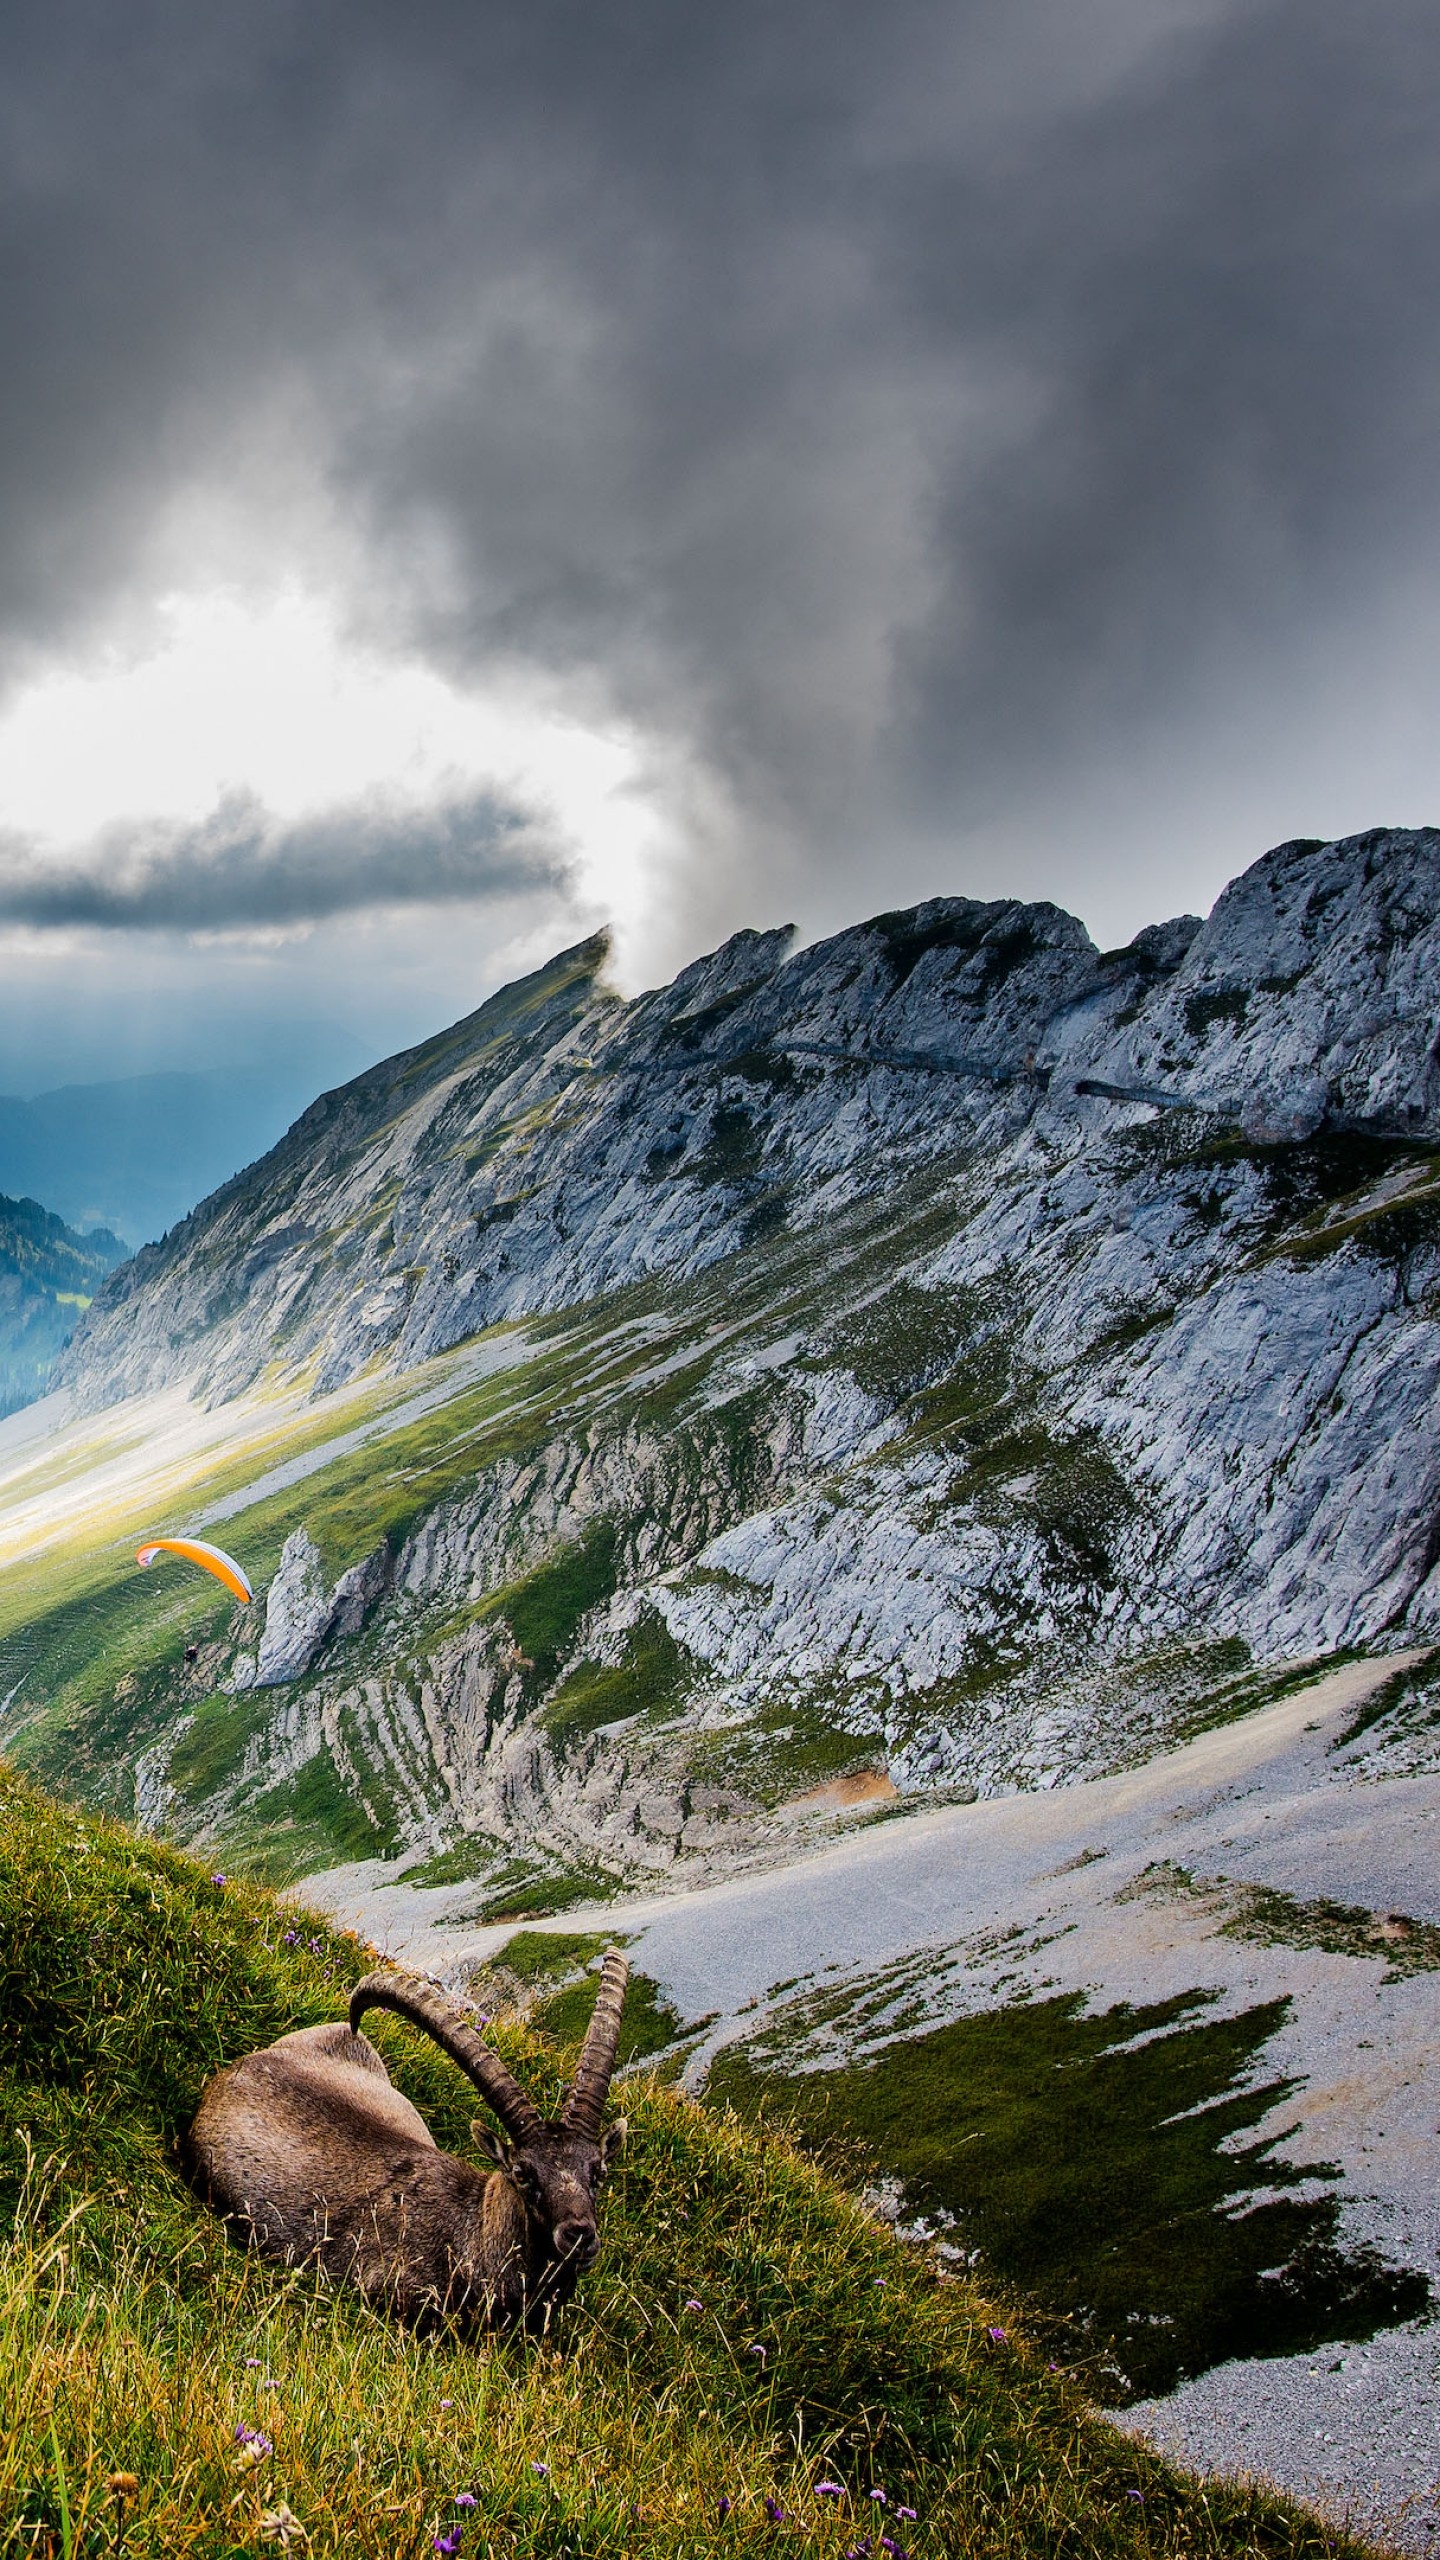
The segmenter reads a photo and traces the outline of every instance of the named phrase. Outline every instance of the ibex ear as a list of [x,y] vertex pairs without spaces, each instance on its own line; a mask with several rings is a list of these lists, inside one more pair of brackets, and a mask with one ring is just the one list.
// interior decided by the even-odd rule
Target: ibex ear
[[622,2117],[614,2121],[604,2135],[601,2145],[601,2165],[608,2168],[623,2146],[628,2131],[627,2120]]
[[503,2172],[508,2174],[512,2165],[512,2148],[504,2137],[497,2134],[481,2120],[473,2120],[470,2127],[471,2136],[478,2150]]

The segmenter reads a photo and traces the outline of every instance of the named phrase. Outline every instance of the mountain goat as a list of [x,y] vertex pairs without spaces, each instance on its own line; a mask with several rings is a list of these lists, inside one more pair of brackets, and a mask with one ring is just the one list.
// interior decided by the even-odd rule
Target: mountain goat
[[[453,2314],[494,2326],[542,2326],[598,2253],[596,2192],[624,2138],[623,2119],[600,2131],[615,2061],[629,1966],[614,1948],[604,1957],[599,1992],[576,2071],[558,2120],[545,2121],[457,2003],[433,1984],[395,1970],[370,1974],[352,1993],[348,2021],[299,2030],[221,2070],[206,2086],[187,2143],[193,2183],[239,2239],[288,2264],[313,2263],[412,2325]],[[423,2029],[465,2073],[501,2123],[503,2139],[476,2122],[471,2133],[496,2166],[485,2172],[439,2149],[417,2109],[392,2085],[380,2054],[358,2030],[363,2013],[381,2007]]]

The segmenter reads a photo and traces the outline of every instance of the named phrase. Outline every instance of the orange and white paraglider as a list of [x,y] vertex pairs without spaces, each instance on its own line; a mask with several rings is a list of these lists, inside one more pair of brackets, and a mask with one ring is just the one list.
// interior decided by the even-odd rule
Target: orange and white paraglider
[[185,1538],[161,1538],[142,1545],[137,1552],[137,1564],[147,1568],[162,1554],[173,1554],[205,1570],[217,1579],[239,1599],[248,1603],[255,1597],[250,1581],[239,1564],[219,1548],[202,1540]]

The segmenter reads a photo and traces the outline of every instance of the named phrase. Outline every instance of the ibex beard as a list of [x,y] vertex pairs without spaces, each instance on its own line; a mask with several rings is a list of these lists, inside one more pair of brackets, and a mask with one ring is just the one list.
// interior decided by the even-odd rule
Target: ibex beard
[[[365,1978],[351,1996],[348,2022],[301,2029],[223,2069],[207,2084],[186,2147],[193,2183],[238,2239],[286,2265],[314,2265],[414,2327],[453,2317],[475,2325],[544,2327],[598,2253],[597,2208],[600,2182],[625,2137],[623,2118],[600,2130],[618,2047],[629,1962],[616,1948],[606,1954],[591,2024],[559,2118],[544,2120],[458,2002],[430,1982],[388,1968]],[[418,2110],[392,2084],[380,2054],[358,2028],[366,2009],[384,2007],[425,2031],[457,2063],[500,2121],[500,2135],[476,2122],[471,2135],[495,2166],[486,2172],[439,2149]]]

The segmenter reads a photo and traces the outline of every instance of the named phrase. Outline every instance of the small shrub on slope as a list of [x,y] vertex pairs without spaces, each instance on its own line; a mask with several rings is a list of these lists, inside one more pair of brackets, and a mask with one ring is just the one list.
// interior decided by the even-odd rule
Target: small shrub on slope
[[[781,2552],[937,2555],[1333,2555],[1351,2548],[1279,2502],[1235,2489],[1201,2490],[1090,2418],[1064,2381],[1038,2368],[965,2284],[942,2283],[789,2148],[640,2080],[625,2088],[632,2137],[606,2202],[603,2256],[555,2343],[407,2337],[348,2296],[231,2251],[180,2182],[174,2146],[210,2069],[289,2027],[337,2013],[366,1951],[255,1887],[219,1882],[193,1861],[54,1804],[0,1769],[0,2550],[57,2559],[294,2552],[396,2559]],[[445,2143],[465,2148],[474,2094],[436,2051],[388,2020],[380,2033],[393,2069]],[[496,2038],[543,2104],[553,2100],[573,2052],[513,2025]]]

